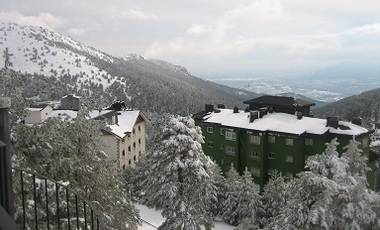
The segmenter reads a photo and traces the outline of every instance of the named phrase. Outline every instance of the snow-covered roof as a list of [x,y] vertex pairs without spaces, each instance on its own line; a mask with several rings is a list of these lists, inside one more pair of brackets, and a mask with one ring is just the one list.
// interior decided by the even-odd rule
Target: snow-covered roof
[[329,127],[326,127],[326,120],[317,118],[305,117],[301,119],[297,119],[297,116],[285,113],[269,113],[261,118],[255,120],[251,123],[249,118],[250,112],[240,111],[234,114],[232,109],[217,109],[221,111],[208,113],[203,118],[204,122],[220,124],[224,126],[234,127],[252,130],[263,131],[269,131],[293,134],[299,135],[305,133],[322,135],[327,132],[346,135],[360,135],[368,132],[368,130],[360,126],[350,123],[352,122],[339,121],[339,126],[345,126],[345,129]]
[[53,110],[49,115],[48,113],[48,117],[51,118],[55,117],[64,118],[72,119],[76,118],[78,111],[70,110]]
[[136,123],[138,118],[141,114],[139,110],[135,110],[131,111],[127,110],[129,111],[118,111],[118,123],[116,124],[110,125],[108,126],[109,130],[106,130],[117,136],[121,138],[124,138],[126,134],[131,133],[135,124]]
[[90,118],[92,119],[105,115],[110,113],[114,113],[116,111],[112,110],[92,110],[94,111],[90,111],[89,114]]
[[[77,116],[78,111],[70,110],[54,110],[47,116],[50,117],[56,117],[72,119],[76,118]],[[93,119],[106,114],[114,112],[115,111],[109,110],[100,110],[102,111],[96,110],[92,110],[94,111],[90,111],[89,114],[90,118]]]
[[76,95],[70,94],[68,95],[66,95],[61,98],[65,98],[70,97],[80,99],[81,97]]

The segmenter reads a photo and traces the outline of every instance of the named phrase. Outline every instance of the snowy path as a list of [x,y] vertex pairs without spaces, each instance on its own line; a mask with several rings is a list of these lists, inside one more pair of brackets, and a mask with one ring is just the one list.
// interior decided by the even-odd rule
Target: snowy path
[[[154,210],[156,209],[149,208],[145,205],[135,204],[135,207],[140,211],[140,215],[142,219],[149,223],[143,223],[143,225],[139,227],[139,230],[155,230],[164,220],[164,219],[161,215],[159,210]],[[232,230],[235,228],[234,227],[225,223],[221,222],[215,222],[215,225],[213,229],[218,230]]]

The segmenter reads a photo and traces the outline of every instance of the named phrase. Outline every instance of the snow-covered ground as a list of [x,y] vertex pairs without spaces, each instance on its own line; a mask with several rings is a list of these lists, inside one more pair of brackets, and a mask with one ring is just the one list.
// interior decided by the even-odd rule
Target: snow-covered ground
[[[139,204],[135,204],[135,206],[140,212],[140,217],[145,221],[142,226],[139,227],[140,230],[154,230],[164,222],[164,218],[161,215],[159,210],[151,209],[153,208],[148,208],[147,206]],[[223,222],[215,222],[214,225],[215,225],[213,229],[218,230],[232,230],[236,228]]]

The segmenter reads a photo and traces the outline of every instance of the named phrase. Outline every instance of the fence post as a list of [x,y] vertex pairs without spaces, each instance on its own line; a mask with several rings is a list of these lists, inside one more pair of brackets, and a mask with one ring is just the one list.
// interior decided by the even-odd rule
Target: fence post
[[10,98],[0,97],[0,203],[3,208],[9,213],[9,215],[13,217],[14,211],[14,197],[12,187],[11,157],[10,149],[10,139],[9,116]]

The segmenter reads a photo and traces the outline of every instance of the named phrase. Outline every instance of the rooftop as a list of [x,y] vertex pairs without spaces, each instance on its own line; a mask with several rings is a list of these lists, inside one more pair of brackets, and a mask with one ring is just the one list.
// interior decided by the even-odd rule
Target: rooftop
[[118,111],[118,122],[117,124],[109,125],[108,128],[110,129],[106,130],[120,138],[124,138],[127,134],[132,132],[134,126],[138,119],[140,115],[143,116],[141,112],[138,110],[125,110],[121,111]]
[[259,131],[269,131],[293,134],[300,135],[305,133],[321,135],[327,132],[345,135],[360,135],[368,132],[368,130],[360,126],[350,123],[352,122],[339,121],[339,128],[326,127],[326,119],[313,118],[309,117],[304,117],[301,119],[297,119],[297,116],[285,113],[269,113],[261,118],[255,120],[251,123],[249,117],[251,112],[246,112],[241,110],[237,113],[233,113],[233,109],[217,109],[221,112],[215,112],[206,113],[203,117],[204,122],[220,124],[226,126]]
[[310,102],[300,99],[296,99],[292,97],[279,96],[265,95],[250,100],[244,101],[244,104],[251,104],[270,105],[290,106],[312,106],[316,104],[311,102]]

